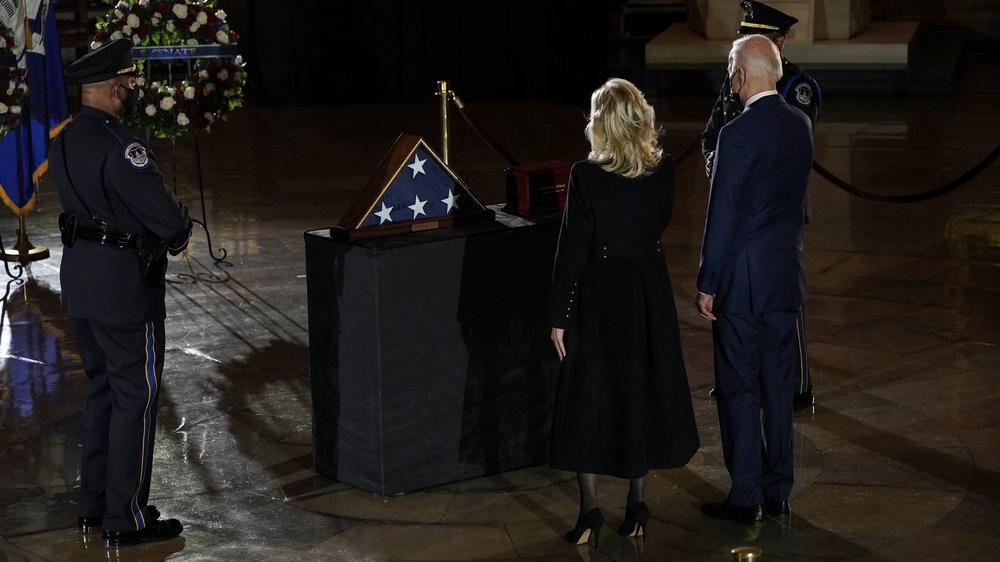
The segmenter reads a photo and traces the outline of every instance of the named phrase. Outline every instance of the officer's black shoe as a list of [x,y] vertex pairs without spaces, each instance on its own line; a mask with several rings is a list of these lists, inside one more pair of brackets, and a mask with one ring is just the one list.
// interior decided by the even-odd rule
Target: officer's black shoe
[[719,396],[718,389],[713,387],[710,391],[708,396],[712,399],[717,399]]
[[[103,516],[80,516],[77,521],[80,532],[86,534],[97,532],[102,527],[103,521]],[[156,507],[152,505],[147,505],[145,509],[146,521],[154,521],[160,518],[160,513]]]
[[701,510],[705,515],[715,519],[729,520],[748,525],[753,525],[762,524],[765,520],[763,505],[749,506],[736,506],[724,502],[722,503],[706,503],[701,505]]
[[111,548],[169,540],[179,536],[183,532],[183,527],[177,519],[153,520],[144,529],[137,531],[104,531],[102,537],[106,547]]
[[768,516],[780,519],[781,518],[786,517],[791,514],[789,503],[786,499],[781,501],[767,501],[765,504],[765,510]]
[[804,393],[795,395],[793,401],[793,410],[798,411],[812,407],[815,403],[813,392],[810,390]]

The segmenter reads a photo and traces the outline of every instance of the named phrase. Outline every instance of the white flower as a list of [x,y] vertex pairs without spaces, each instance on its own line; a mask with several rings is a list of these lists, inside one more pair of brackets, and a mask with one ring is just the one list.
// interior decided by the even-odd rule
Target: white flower
[[6,49],[7,45],[6,39],[4,37],[0,37],[0,49]]
[[227,15],[224,10],[219,9],[215,13],[216,17],[220,20],[225,21],[227,17]]
[[155,115],[157,111],[156,106],[152,104],[150,104],[146,106],[145,111],[146,114],[151,117]]
[[10,111],[11,113],[16,115],[21,113],[21,106],[19,105],[12,105],[14,106],[10,106]]
[[205,112],[204,117],[209,123],[213,123],[215,119],[214,113],[210,112]]
[[182,126],[186,126],[191,123],[190,122],[189,118],[187,117],[185,113],[182,112],[177,115],[177,123]]
[[121,31],[123,35],[127,36],[131,36],[133,29],[129,26],[127,25],[123,27]]
[[[93,41],[90,46],[90,50],[94,50],[98,48],[103,45],[103,43],[99,41]],[[3,46],[1,45],[0,45],[1,48]]]
[[229,44],[230,40],[229,36],[225,31],[219,30],[216,35],[217,41],[222,44]]
[[0,102],[0,114],[3,114],[8,112],[9,107],[2,102]]
[[132,36],[134,46],[138,46],[139,45],[141,41],[141,37],[137,34]]
[[135,14],[129,14],[126,20],[127,25],[133,28],[138,28],[140,25],[140,18]]
[[113,32],[110,36],[110,40],[113,41],[123,38],[121,32],[116,30],[117,31]]
[[200,44],[199,43],[199,41],[195,38],[191,38],[187,40],[186,44],[191,46]]
[[22,91],[22,92],[27,93],[29,89],[27,83],[21,83],[19,87]]
[[205,86],[203,90],[203,94],[207,96],[216,90],[216,87],[214,83],[209,82]]
[[12,96],[15,91],[16,87],[14,83],[15,82],[10,81],[7,90],[6,95],[10,96],[11,94]]
[[168,21],[165,27],[168,32],[173,32],[177,29],[173,21]]
[[195,96],[196,92],[194,87],[188,86],[184,91],[183,96],[184,94],[184,98],[190,100],[195,98]]
[[241,55],[237,55],[234,60],[235,65],[240,66],[242,66],[244,62],[242,57]]
[[119,9],[115,9],[112,14],[118,19],[122,19],[120,18],[124,17],[124,13]]
[[217,75],[217,78],[221,81],[225,81],[229,79],[229,72],[226,68],[222,68]]
[[175,93],[176,95],[176,88],[172,87],[168,87],[166,90],[172,97]]
[[116,6],[116,10],[124,11],[128,11],[129,9],[129,2],[128,2],[124,0],[120,0],[117,4]]
[[170,111],[176,105],[176,101],[171,97],[167,96],[162,99],[159,104],[161,109],[165,111]]
[[139,86],[144,86],[145,84],[145,80],[144,76],[137,76],[136,79],[136,84]]
[[138,2],[139,6],[143,7],[147,7],[149,3],[149,0],[139,0]]
[[196,22],[193,22],[189,28],[189,31],[193,33],[198,31],[197,30],[200,28],[201,24],[199,22],[195,21]]
[[160,13],[155,13],[151,19],[151,24],[155,27],[159,27],[162,23],[162,19],[159,14]]
[[188,13],[188,6],[183,3],[177,3],[172,6],[172,11],[178,19],[183,19],[187,17]]
[[235,90],[233,89],[226,89],[223,93],[224,97],[228,97],[227,98],[236,96],[235,95]]
[[204,70],[199,71],[198,76],[203,79],[208,79],[209,75],[208,71],[203,69]]
[[199,12],[196,18],[197,23],[201,24],[202,25],[206,24],[208,22],[208,18],[207,14],[203,11],[202,11],[200,12]]

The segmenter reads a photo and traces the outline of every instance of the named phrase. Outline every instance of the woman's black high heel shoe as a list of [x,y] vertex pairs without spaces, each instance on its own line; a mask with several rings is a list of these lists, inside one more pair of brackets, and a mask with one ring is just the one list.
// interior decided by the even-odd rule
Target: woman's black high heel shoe
[[599,508],[595,508],[578,518],[575,528],[565,535],[566,541],[579,545],[586,544],[592,537],[596,548],[599,543],[599,534],[604,522],[603,515]]
[[644,502],[640,502],[633,505],[628,506],[625,520],[619,529],[619,534],[628,537],[644,537],[645,533],[645,528],[651,515],[647,506]]

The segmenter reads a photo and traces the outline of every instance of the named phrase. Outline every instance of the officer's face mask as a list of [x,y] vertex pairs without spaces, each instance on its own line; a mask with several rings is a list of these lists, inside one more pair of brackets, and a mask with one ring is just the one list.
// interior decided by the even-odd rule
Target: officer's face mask
[[131,114],[137,111],[139,99],[139,91],[138,87],[134,86],[130,88],[124,85],[119,84],[118,87],[126,91],[126,97],[122,101],[124,112],[126,114]]

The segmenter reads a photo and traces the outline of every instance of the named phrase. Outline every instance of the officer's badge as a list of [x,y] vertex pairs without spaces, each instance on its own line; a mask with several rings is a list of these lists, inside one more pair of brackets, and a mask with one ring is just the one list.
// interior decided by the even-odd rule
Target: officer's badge
[[149,162],[149,158],[145,147],[139,143],[132,143],[125,148],[125,156],[135,168],[143,168],[147,166]]
[[753,4],[748,1],[743,1],[741,6],[745,13],[746,19],[752,21],[754,17]]
[[798,103],[803,106],[810,106],[812,103],[813,95],[813,91],[810,85],[806,83],[802,83],[795,88],[795,98]]

